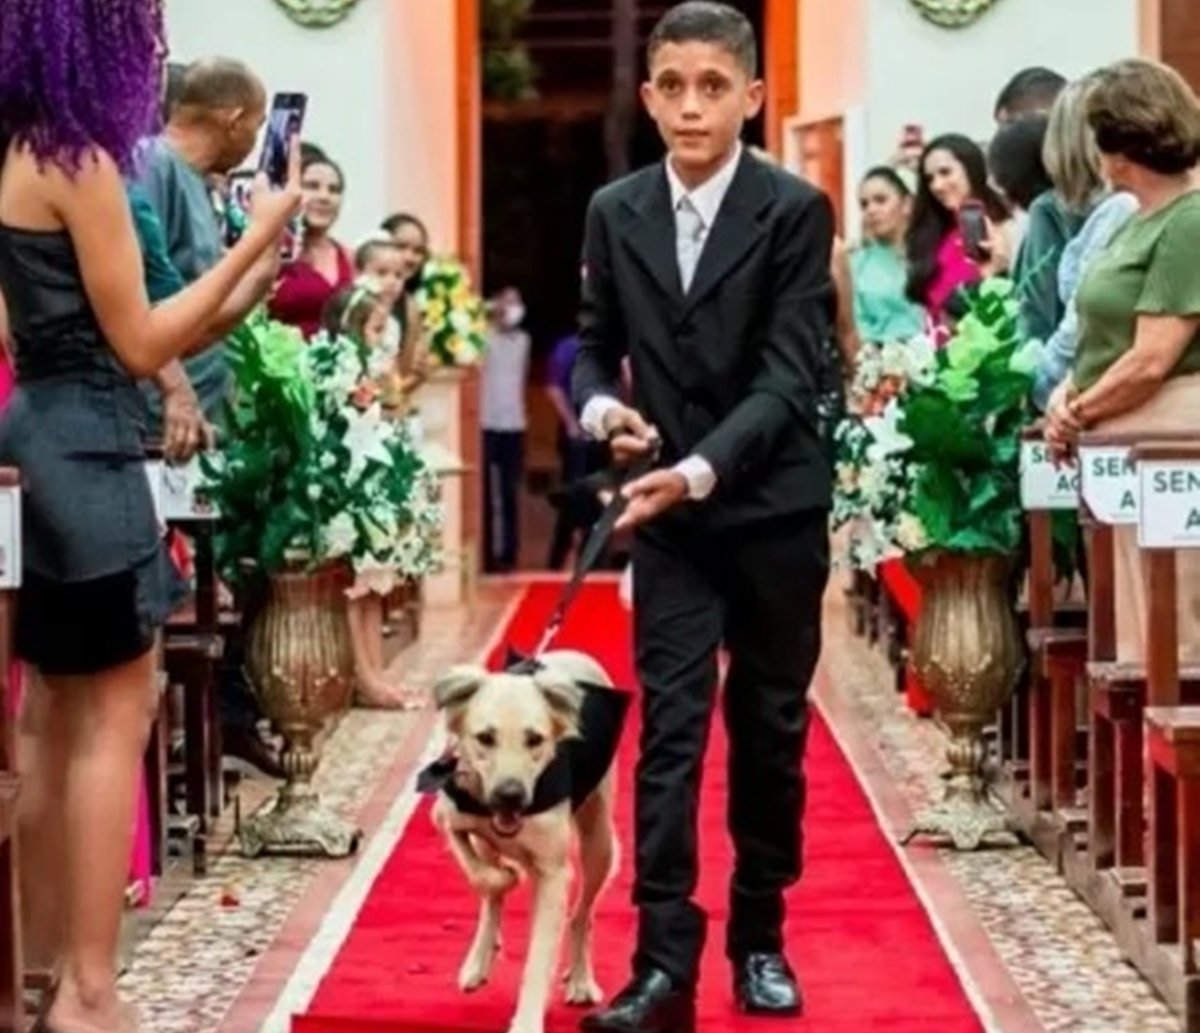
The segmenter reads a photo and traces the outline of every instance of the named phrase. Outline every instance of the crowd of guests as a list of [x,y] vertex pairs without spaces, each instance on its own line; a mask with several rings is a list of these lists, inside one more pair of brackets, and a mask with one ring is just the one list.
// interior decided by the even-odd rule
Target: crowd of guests
[[[1193,258],[1200,235],[1200,105],[1191,87],[1172,68],[1147,60],[1123,60],[1072,82],[1044,68],[1028,68],[1013,79],[996,99],[996,131],[986,148],[959,133],[938,136],[918,148],[911,137],[892,163],[869,171],[861,185],[863,241],[839,255],[835,277],[844,282],[841,354],[850,371],[860,344],[904,341],[924,332],[943,335],[968,310],[970,287],[989,275],[1008,274],[1016,285],[1023,333],[1042,344],[1032,400],[1044,419],[1047,439],[1065,462],[1082,432],[1099,430],[1139,435],[1200,429],[1200,271]],[[1118,639],[1121,659],[1142,659],[1146,613],[1134,528],[1118,528]],[[1182,558],[1180,611],[1182,654],[1191,661],[1200,657],[1200,570]],[[969,242],[968,205],[984,213],[983,239]]]

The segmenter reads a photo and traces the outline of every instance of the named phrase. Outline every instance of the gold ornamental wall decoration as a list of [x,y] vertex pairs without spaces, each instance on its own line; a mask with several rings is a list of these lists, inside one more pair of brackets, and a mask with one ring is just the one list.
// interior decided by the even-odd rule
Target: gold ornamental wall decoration
[[944,28],[963,28],[972,24],[995,5],[999,0],[909,0],[924,18]]
[[305,27],[314,28],[325,28],[333,26],[345,19],[356,5],[359,0],[276,0],[276,2],[292,20]]

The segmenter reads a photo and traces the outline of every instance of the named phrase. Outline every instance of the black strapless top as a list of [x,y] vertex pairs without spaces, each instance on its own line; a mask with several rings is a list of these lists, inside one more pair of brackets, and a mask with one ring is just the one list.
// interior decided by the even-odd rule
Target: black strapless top
[[0,422],[0,461],[20,468],[25,492],[24,563],[28,570],[61,581],[89,580],[136,566],[159,548],[158,525],[144,465],[145,403],[134,378],[123,368],[102,333],[84,289],[80,267],[68,232],[36,232],[0,226],[0,285],[9,311],[18,386]]

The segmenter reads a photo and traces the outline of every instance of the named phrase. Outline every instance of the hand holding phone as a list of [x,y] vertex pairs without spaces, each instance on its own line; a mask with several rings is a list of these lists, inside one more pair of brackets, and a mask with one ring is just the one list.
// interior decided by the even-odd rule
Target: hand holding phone
[[990,228],[983,204],[976,200],[969,200],[963,204],[958,213],[958,224],[963,243],[965,255],[973,261],[980,263],[988,261],[991,256],[990,239]]

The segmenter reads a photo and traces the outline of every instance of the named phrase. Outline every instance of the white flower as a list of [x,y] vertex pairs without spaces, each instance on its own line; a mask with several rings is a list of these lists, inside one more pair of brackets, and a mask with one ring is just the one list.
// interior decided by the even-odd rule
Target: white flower
[[357,544],[358,534],[353,520],[349,513],[343,512],[338,514],[325,526],[324,533],[326,554],[330,559],[351,554]]
[[345,413],[347,428],[343,442],[350,454],[350,463],[348,473],[349,481],[354,482],[365,469],[368,463],[373,460],[385,466],[391,466],[391,454],[388,447],[391,433],[390,425],[383,419],[377,403],[362,413],[350,408]]
[[870,463],[859,471],[858,487],[867,506],[873,508],[879,505],[883,500],[888,487],[889,476],[886,465],[882,463]]
[[896,399],[891,399],[881,415],[867,418],[863,422],[873,439],[867,450],[867,458],[869,463],[881,463],[889,456],[907,451],[913,444],[913,440],[899,431],[899,423],[903,414]]
[[308,498],[313,501],[317,501],[321,497],[322,491],[321,485],[317,482],[308,484],[307,493]]
[[928,543],[928,537],[925,529],[919,518],[913,513],[906,512],[901,514],[896,527],[896,542],[906,552],[912,552],[924,548]]

